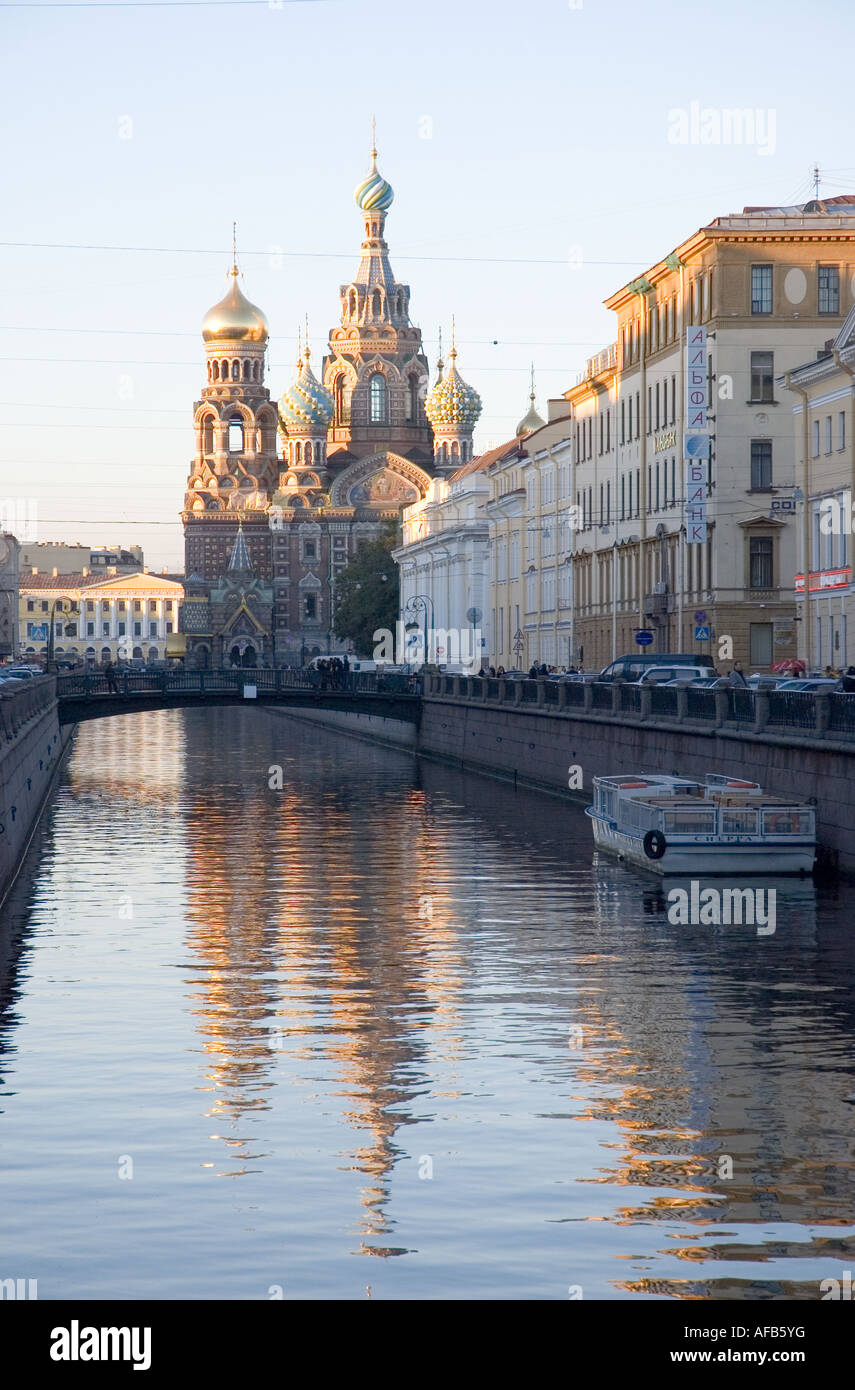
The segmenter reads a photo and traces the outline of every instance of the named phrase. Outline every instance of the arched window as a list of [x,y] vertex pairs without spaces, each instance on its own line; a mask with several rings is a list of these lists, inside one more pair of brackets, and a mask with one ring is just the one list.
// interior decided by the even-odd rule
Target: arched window
[[340,375],[335,379],[334,390],[335,422],[339,425],[346,423],[345,406],[345,380],[344,375]]
[[373,316],[376,318],[382,318],[382,298],[379,290],[375,290],[373,296]]
[[239,380],[240,364],[236,359],[232,363],[232,370],[231,374],[233,382]]
[[240,416],[234,416],[229,419],[228,436],[228,448],[230,453],[243,453],[244,443],[243,422]]
[[253,380],[258,381],[259,379],[259,369],[260,365],[258,361],[256,360],[253,365]]
[[244,360],[243,367],[243,379],[248,382],[251,378],[251,365],[249,360]]
[[302,461],[302,444],[298,441],[295,446],[295,464],[300,465]]
[[215,382],[219,380],[219,362],[215,360],[211,365],[212,373],[212,378]]
[[229,377],[229,369],[227,360],[222,360],[220,367],[220,372],[221,380],[228,381]]
[[349,295],[349,309],[350,317],[352,318],[356,317],[357,311],[357,304],[358,304],[356,291],[352,289]]
[[407,416],[407,420],[412,423],[416,423],[419,419],[419,378],[415,375],[411,375],[408,380]]
[[453,463],[459,460],[459,446],[456,440],[451,444],[451,459]]
[[304,455],[304,461],[307,467],[313,465],[313,447],[311,442],[307,442],[305,446]]
[[376,372],[370,377],[370,423],[385,424],[387,419],[387,383],[382,373]]
[[214,451],[213,422],[213,416],[206,416],[203,422],[202,431],[202,450],[205,455],[211,455]]
[[400,292],[397,297],[397,312],[400,317],[403,313],[403,297]]

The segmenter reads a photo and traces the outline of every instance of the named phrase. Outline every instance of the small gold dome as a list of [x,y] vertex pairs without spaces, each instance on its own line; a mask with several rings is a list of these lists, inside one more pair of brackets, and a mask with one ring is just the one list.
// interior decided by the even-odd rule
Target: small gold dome
[[236,266],[232,271],[232,283],[226,296],[208,311],[203,321],[202,334],[204,342],[218,341],[263,342],[269,337],[268,324],[263,313],[244,296],[238,283]]

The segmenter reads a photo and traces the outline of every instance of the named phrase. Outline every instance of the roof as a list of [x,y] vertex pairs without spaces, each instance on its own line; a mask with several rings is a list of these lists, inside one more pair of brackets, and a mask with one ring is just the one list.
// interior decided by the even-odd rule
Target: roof
[[472,459],[451,475],[448,481],[455,482],[475,472],[483,471],[502,458],[506,454],[520,449],[521,441],[515,436],[514,438]]
[[92,574],[84,575],[78,572],[56,575],[44,573],[20,575],[19,587],[21,592],[66,592],[73,589],[87,591],[94,588],[124,594],[148,593],[161,589],[166,597],[175,597],[182,587],[181,581],[139,570],[135,572],[116,575]]
[[71,588],[81,589],[97,585],[102,585],[106,582],[104,574],[95,575],[91,574],[85,575],[80,572],[74,573],[55,575],[40,572],[36,574],[21,574],[20,579],[20,590],[32,589],[47,590],[65,590]]

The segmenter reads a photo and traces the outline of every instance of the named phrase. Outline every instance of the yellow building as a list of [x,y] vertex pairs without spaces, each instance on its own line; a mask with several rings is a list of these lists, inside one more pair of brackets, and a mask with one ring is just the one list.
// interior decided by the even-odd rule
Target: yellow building
[[137,658],[153,661],[166,659],[167,643],[178,633],[180,607],[184,591],[181,582],[143,572],[107,577],[80,572],[66,575],[33,573],[21,575],[19,608],[20,656],[47,657],[52,625],[54,658],[97,663]]
[[[846,197],[791,207],[745,208],[741,214],[717,218],[605,301],[616,314],[616,342],[589,362],[577,385],[564,394],[574,416],[574,499],[579,519],[573,560],[577,640],[586,667],[597,667],[634,648],[637,629],[653,632],[652,651],[708,653],[728,666],[731,656],[757,670],[796,654],[796,605],[793,591],[798,559],[796,464],[789,411],[774,386],[781,375],[803,363],[836,334],[853,303],[855,276],[855,198]],[[699,543],[688,543],[683,436],[692,432],[686,409],[686,331],[695,325],[705,331],[703,424],[697,432],[709,434],[709,459]]]
[[855,378],[855,308],[851,309],[837,337],[815,358],[783,376],[778,383],[789,392],[793,411],[799,541],[795,599],[800,612],[798,654],[810,668],[844,668],[855,661],[855,593],[852,582],[852,501],[855,490],[855,449],[853,445],[853,382]]

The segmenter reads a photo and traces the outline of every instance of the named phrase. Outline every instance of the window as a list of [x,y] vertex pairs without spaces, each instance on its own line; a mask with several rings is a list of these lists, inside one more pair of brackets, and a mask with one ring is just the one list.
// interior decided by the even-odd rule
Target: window
[[751,623],[749,637],[750,643],[750,663],[752,667],[767,666],[772,663],[773,641],[773,623]]
[[[88,622],[87,625],[87,636],[92,637],[94,636],[94,629],[95,627],[94,622]],[[120,623],[120,628],[122,626]]]
[[134,600],[134,612],[141,612],[141,600]]
[[773,393],[774,379],[774,356],[772,352],[764,351],[750,353],[750,399],[752,403],[771,403],[774,399]]
[[94,602],[89,600],[86,605],[87,612],[94,612]]
[[239,453],[243,452],[243,423],[240,416],[234,416],[229,419],[228,434],[228,449],[230,453]]
[[304,540],[303,547],[303,558],[306,560],[313,560],[317,558],[316,551],[316,542],[313,540]]
[[149,638],[156,638],[158,634],[157,633],[157,622],[149,622]]
[[123,599],[118,602],[118,609],[120,612],[124,612],[126,608],[126,603]]
[[825,417],[825,453],[829,455],[832,451],[832,418],[830,415]]
[[820,265],[818,269],[818,313],[823,314],[830,314],[835,315],[839,313],[839,268],[835,265]]
[[118,636],[122,636],[126,635],[126,624],[124,621],[120,621],[117,626]]
[[304,612],[303,617],[308,620],[314,620],[317,615],[317,600],[315,594],[304,595],[303,602]]
[[419,415],[419,378],[415,375],[411,375],[408,380],[408,393],[407,418],[409,422],[414,422],[418,421]]
[[749,542],[750,562],[750,571],[749,584],[751,589],[760,589],[767,590],[773,588],[773,542],[771,537],[752,537]]
[[672,375],[671,382],[671,417],[670,422],[673,426],[676,420],[676,375]]
[[135,621],[134,625],[134,636],[141,636],[141,623]]
[[35,606],[33,600],[27,600],[27,612],[33,612]]
[[387,419],[387,384],[384,376],[380,373],[374,373],[370,379],[370,422],[377,424],[385,424]]
[[846,444],[846,411],[840,411],[838,415],[838,449],[844,449]]
[[818,419],[813,422],[813,428],[812,432],[813,436],[813,445],[812,456],[815,458],[819,456],[820,448],[820,424]]
[[109,622],[104,622],[102,625],[102,637],[109,637],[110,633],[110,626]]
[[173,612],[173,600],[166,600],[165,606],[167,612]]
[[751,270],[751,311],[752,315],[772,313],[772,267],[769,263],[764,265],[752,265]]
[[751,490],[769,490],[772,486],[772,442],[768,440],[751,440],[751,463],[750,484]]
[[347,415],[345,403],[345,379],[344,375],[340,375],[335,379],[334,390],[335,421],[338,426],[347,422]]
[[170,621],[166,621],[166,630],[167,634],[171,634],[173,631],[173,623]]

